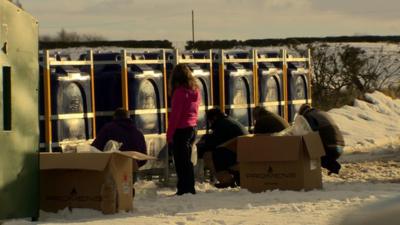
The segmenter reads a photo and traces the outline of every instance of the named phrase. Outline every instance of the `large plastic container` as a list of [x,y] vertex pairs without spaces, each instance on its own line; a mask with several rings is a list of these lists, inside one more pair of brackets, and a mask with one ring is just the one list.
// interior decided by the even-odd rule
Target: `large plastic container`
[[[92,129],[93,125],[93,114],[91,100],[91,83],[90,74],[82,71],[78,68],[73,66],[51,66],[50,83],[52,122],[52,147],[53,151],[59,151],[65,148],[69,145],[73,145],[79,142],[86,141],[93,138],[93,133]],[[40,129],[41,150],[45,150],[44,125],[44,106],[43,71],[43,67],[40,70],[41,77],[40,87]],[[58,61],[71,60],[69,56],[63,56],[58,54],[53,57]]]
[[[165,158],[166,151],[165,130],[165,113],[164,90],[164,81],[162,64],[134,64],[128,66],[128,90],[129,108],[131,116],[137,127],[145,136],[147,147],[147,153],[160,159]],[[96,107],[96,120],[98,132],[107,122],[112,120],[113,113],[115,109],[122,106],[122,100],[121,67],[119,64],[111,65],[99,65],[95,62],[108,61],[119,61],[121,58],[120,53],[101,53],[94,55],[95,65],[95,85]],[[161,53],[133,53],[128,56],[133,60],[162,59]],[[149,162],[140,169],[148,169],[156,167],[163,167],[163,160]]]
[[[252,110],[254,106],[253,72],[251,63],[224,63],[224,72],[225,104],[225,112],[245,126],[251,129],[252,125]],[[230,52],[223,55],[226,59],[245,59],[251,56],[246,52]],[[220,82],[218,78],[220,76],[214,76],[214,102],[219,103],[220,96],[219,95],[219,86]],[[214,65],[214,74],[219,74],[219,62]],[[216,54],[214,59],[218,61],[220,56]]]
[[[259,62],[258,65],[258,72],[259,104],[267,109],[267,110],[277,114],[277,115],[284,116],[284,108],[285,103],[283,95],[283,62]],[[272,52],[272,53],[266,52],[268,53],[260,53],[258,57],[265,58],[263,57],[272,58],[277,58],[280,54]]]
[[297,112],[302,104],[307,103],[311,103],[309,94],[308,89],[309,85],[308,74],[308,70],[306,67],[306,63],[302,62],[289,62],[288,65],[288,98],[289,102],[288,109],[288,114],[289,122],[292,122]]
[[[161,70],[153,68],[153,66],[145,64],[135,65],[128,65],[128,91],[129,107],[131,115],[137,126],[144,134],[158,134],[165,133],[164,108],[164,94],[163,75]],[[95,65],[95,87],[97,123],[98,131],[107,122],[111,121],[114,110],[119,107],[122,107],[121,70],[121,65]],[[120,53],[107,53],[105,54],[95,54],[94,57],[95,62],[101,61],[120,60]],[[133,54],[131,59],[140,59],[145,58],[146,54]]]

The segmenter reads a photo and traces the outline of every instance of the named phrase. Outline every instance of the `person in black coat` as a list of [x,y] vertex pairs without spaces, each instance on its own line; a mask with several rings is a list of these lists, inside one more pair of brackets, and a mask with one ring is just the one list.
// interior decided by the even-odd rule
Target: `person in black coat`
[[257,134],[270,134],[274,133],[279,132],[289,127],[289,125],[283,118],[278,115],[267,110],[263,107],[259,106],[258,106],[253,109],[254,126],[254,133]]
[[[122,151],[137,151],[142,153],[147,154],[147,151],[145,139],[143,133],[137,129],[133,121],[130,119],[128,111],[122,108],[115,109],[113,121],[106,124],[101,128],[96,138],[91,145],[98,149],[103,151],[105,146],[108,141],[113,140],[122,143],[122,145],[119,150]],[[143,166],[147,161],[137,161],[139,167]]]
[[216,178],[220,183],[215,186],[222,188],[230,186],[239,185],[239,173],[230,168],[237,164],[237,157],[236,153],[228,149],[218,146],[234,138],[248,133],[247,129],[242,124],[226,115],[218,109],[212,109],[207,111],[207,120],[210,125],[212,133],[204,135],[197,145],[198,152],[201,159],[204,156],[205,165],[215,173]]
[[330,116],[326,112],[313,108],[309,104],[304,104],[299,108],[298,114],[303,116],[306,119],[310,126],[314,131],[318,131],[325,150],[326,155],[321,157],[321,166],[329,170],[328,174],[334,173],[338,174],[342,166],[337,162],[337,160],[343,152],[345,144],[343,136],[337,125]]

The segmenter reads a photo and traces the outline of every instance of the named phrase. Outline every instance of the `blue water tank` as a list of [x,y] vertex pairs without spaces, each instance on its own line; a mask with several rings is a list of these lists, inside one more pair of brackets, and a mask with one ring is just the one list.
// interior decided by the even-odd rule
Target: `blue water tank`
[[[163,76],[162,72],[162,68],[155,68],[154,65],[141,64],[137,65],[128,65],[128,83],[129,107],[132,118],[135,122],[137,127],[145,134],[158,134],[165,133],[165,125],[164,117],[165,113]],[[97,116],[97,129],[100,129],[107,122],[111,121],[113,112],[117,107],[122,107],[121,69],[120,65],[95,65],[95,89]],[[94,57],[95,62],[101,61],[120,60],[120,53],[107,53],[105,54],[95,54]],[[132,59],[146,59],[146,54],[135,53],[131,55]]]
[[[91,81],[90,74],[83,72],[80,68],[72,66],[55,66],[51,68],[50,81],[51,89],[52,133],[53,151],[59,151],[65,145],[87,140],[93,138],[92,131],[92,117],[93,115],[91,101]],[[40,71],[40,116],[41,150],[44,150],[45,146],[44,117],[44,100],[43,77],[43,69],[41,66]],[[54,58],[59,61],[70,60],[70,57],[56,54]]]
[[302,62],[288,62],[288,97],[289,103],[288,107],[289,121],[292,122],[297,112],[302,104],[307,103],[311,103],[309,94],[308,89],[309,85],[308,74],[308,70],[306,67],[306,63]]
[[129,106],[131,110],[132,116],[138,128],[145,134],[158,134],[165,133],[165,113],[164,96],[163,73],[159,70],[155,70],[151,67],[147,65],[132,65],[128,74],[129,77],[128,82]]
[[[277,114],[283,117],[284,115],[284,110],[283,108],[285,104],[283,94],[283,62],[259,62],[258,65],[258,72],[259,104],[267,109],[267,110]],[[269,52],[265,53],[260,52],[259,57],[263,58],[263,56],[270,58],[275,58],[279,57],[279,54],[274,52],[270,53]]]
[[[166,132],[165,121],[164,81],[162,64],[136,64],[134,65],[128,65],[128,90],[129,108],[131,117],[135,123],[137,128],[143,132],[145,136],[147,148],[147,154],[156,157],[161,160],[156,160],[148,161],[140,170],[160,168],[165,168],[163,159],[167,156],[165,132]],[[107,61],[120,61],[121,57],[120,53],[101,53],[94,54],[95,66],[95,85],[96,107],[96,122],[98,131],[108,122],[112,120],[113,113],[115,109],[122,106],[122,100],[121,67],[119,64],[111,65],[102,65],[96,64],[96,62]],[[162,53],[133,53],[129,55],[133,60],[149,60],[162,59]]]
[[[253,72],[252,63],[225,63],[224,68],[225,99],[225,105],[226,113],[250,129],[252,126],[252,111],[254,107]],[[245,52],[229,52],[222,56],[228,59],[245,59],[250,57],[249,53]],[[214,76],[215,80],[214,85],[214,101],[219,103],[219,81],[218,76]],[[214,74],[219,74],[219,64],[214,64]],[[214,56],[217,61],[220,56],[218,54]]]

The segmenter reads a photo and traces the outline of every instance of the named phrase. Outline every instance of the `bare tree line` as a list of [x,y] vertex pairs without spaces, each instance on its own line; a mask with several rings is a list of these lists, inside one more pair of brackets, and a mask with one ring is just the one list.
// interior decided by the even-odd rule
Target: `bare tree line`
[[[378,51],[371,54],[360,48],[345,44],[341,44],[331,45],[318,43],[306,46],[311,49],[312,55],[313,79],[312,83],[313,99],[314,104],[321,108],[328,109],[335,107],[339,107],[345,104],[351,104],[355,98],[363,98],[365,93],[377,90],[384,92],[394,97],[400,97],[400,51],[393,54],[387,54],[382,47]],[[304,50],[298,49],[293,47],[300,52]]]
[[67,31],[66,29],[62,28],[61,30],[54,35],[41,35],[38,39],[42,42],[62,42],[66,43],[75,42],[85,42],[100,41],[104,41],[107,39],[102,36],[97,34],[82,34],[72,31]]

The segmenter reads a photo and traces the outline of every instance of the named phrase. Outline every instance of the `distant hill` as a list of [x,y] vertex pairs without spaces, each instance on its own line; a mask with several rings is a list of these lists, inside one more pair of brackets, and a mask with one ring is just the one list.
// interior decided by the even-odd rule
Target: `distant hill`
[[[345,43],[354,42],[377,42],[400,43],[400,36],[335,36],[333,37],[295,37],[279,39],[260,39],[238,40],[204,40],[196,41],[194,45],[192,41],[187,41],[185,49],[196,49],[200,50],[215,49],[228,49],[241,47],[245,46],[250,47],[257,47],[278,46],[302,44],[306,44],[318,42],[324,42],[328,43],[337,42]],[[172,48],[174,47],[171,41],[167,40],[137,40],[115,41],[105,41],[66,42],[52,41],[40,41],[39,46],[40,49],[50,49],[74,47],[98,47],[109,46],[125,48]]]
[[74,42],[70,42],[48,41],[39,41],[39,49],[56,49],[74,47],[88,47],[92,48],[99,47],[110,47],[133,48],[174,48],[171,42],[167,40],[127,40],[125,41],[96,41]]
[[235,48],[243,46],[252,47],[280,46],[286,45],[301,44],[306,44],[318,42],[324,42],[328,43],[337,42],[345,43],[354,42],[379,42],[400,43],[400,36],[335,36],[333,37],[295,37],[280,39],[252,39],[241,41],[243,40],[206,40],[196,41],[194,45],[192,41],[188,41],[185,47],[187,49],[196,49],[200,50],[215,49],[226,49]]

